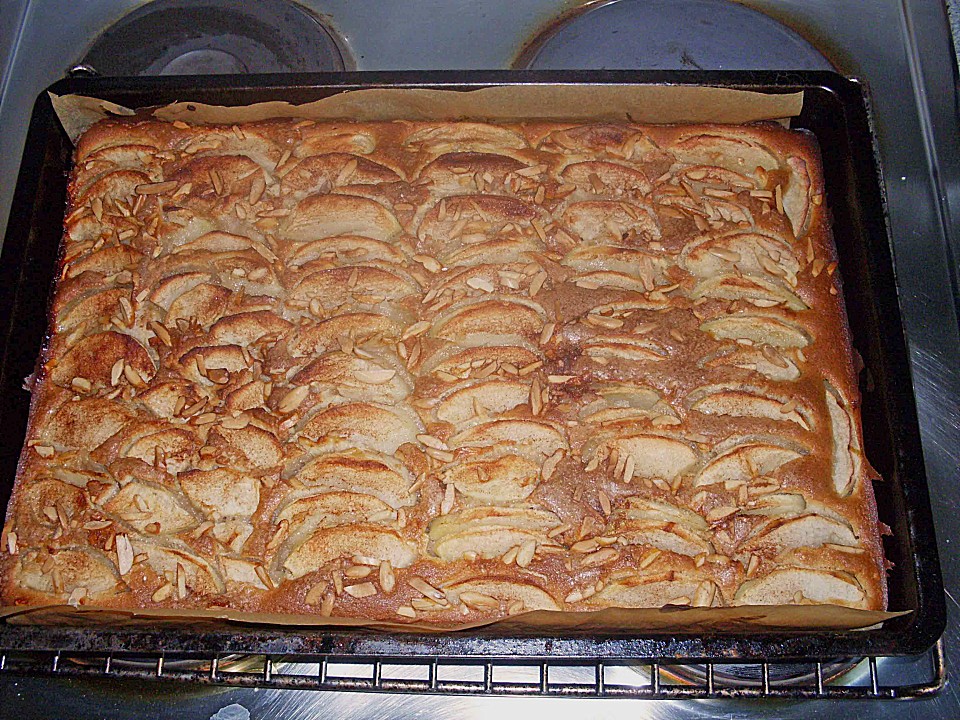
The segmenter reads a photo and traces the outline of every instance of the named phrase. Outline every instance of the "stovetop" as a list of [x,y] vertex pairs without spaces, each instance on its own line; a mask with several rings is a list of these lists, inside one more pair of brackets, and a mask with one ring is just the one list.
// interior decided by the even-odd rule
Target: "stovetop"
[[[944,5],[934,0],[747,0],[718,11],[719,0],[626,0],[586,3],[552,0],[385,0],[375,3],[352,0],[307,0],[287,23],[318,23],[327,36],[317,36],[331,52],[284,55],[283,63],[331,62],[355,70],[405,69],[602,68],[806,69],[829,67],[866,81],[871,89],[904,322],[910,348],[926,463],[948,597],[948,627],[945,637],[948,677],[960,673],[960,607],[952,594],[960,588],[960,556],[953,546],[960,522],[955,484],[960,466],[960,338],[957,320],[960,303],[960,127],[957,111],[956,65]],[[156,683],[106,683],[60,679],[0,679],[0,705],[10,717],[115,717],[171,715],[238,720],[248,717],[311,717],[319,715],[370,717],[471,717],[489,714],[548,713],[555,717],[631,716],[672,717],[841,717],[851,713],[869,717],[943,718],[960,716],[960,695],[951,683],[936,697],[906,705],[882,701],[757,703],[722,701],[699,702],[435,696],[241,689],[184,689]],[[0,0],[0,236],[4,231],[33,100],[46,87],[84,61],[99,72],[117,72],[112,49],[90,53],[102,32],[145,4],[136,0]],[[231,55],[230,45],[203,49],[187,31],[177,39],[179,50],[156,40],[152,30],[136,29],[145,46],[155,47],[156,57],[139,58],[145,73],[258,69],[254,48]],[[883,660],[884,670],[909,682],[929,664],[929,658]],[[239,31],[236,22],[220,34]]]

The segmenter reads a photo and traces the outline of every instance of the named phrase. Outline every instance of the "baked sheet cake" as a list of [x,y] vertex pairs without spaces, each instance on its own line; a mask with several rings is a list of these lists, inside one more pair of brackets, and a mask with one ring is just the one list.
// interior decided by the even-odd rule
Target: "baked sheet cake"
[[830,604],[877,610],[886,605],[885,569],[868,463],[863,457],[857,385],[816,141],[776,125],[645,126],[630,124],[267,121],[229,126],[162,122],[142,115],[100,121],[77,144],[49,335],[35,375],[29,428],[3,534],[2,593],[5,605],[71,604],[119,608],[213,608],[454,625],[540,609],[583,611],[612,607]]

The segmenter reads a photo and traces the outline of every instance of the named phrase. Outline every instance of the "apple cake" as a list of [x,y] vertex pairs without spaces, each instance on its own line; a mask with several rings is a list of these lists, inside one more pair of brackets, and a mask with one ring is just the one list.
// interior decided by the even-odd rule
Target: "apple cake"
[[333,122],[279,119],[230,126],[165,122],[143,115],[99,121],[77,143],[48,338],[33,378],[29,426],[3,534],[2,592],[5,605],[72,604],[111,608],[201,608],[455,625],[539,610],[818,604],[882,610],[886,603],[885,567],[868,462],[863,455],[857,380],[815,138],[773,124],[654,126],[625,123]]

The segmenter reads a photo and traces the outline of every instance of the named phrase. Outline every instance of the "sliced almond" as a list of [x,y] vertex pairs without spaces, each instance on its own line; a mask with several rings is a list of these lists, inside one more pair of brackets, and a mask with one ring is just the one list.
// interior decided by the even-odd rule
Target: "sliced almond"
[[438,600],[445,600],[445,596],[444,593],[420,577],[414,576],[407,581],[410,586],[425,596]]
[[345,593],[355,598],[363,598],[373,596],[379,592],[373,582],[366,582],[344,587]]
[[361,579],[367,577],[371,574],[373,569],[371,567],[363,565],[348,566],[344,571],[344,577],[351,579]]
[[166,193],[175,190],[178,186],[178,182],[174,181],[163,181],[165,182],[147,183],[140,184],[134,187],[134,193],[141,195],[149,195]]
[[359,370],[354,372],[354,377],[361,382],[368,384],[383,384],[390,381],[396,374],[396,370],[390,369],[375,369],[373,370]]
[[173,595],[174,586],[168,582],[159,588],[152,594],[151,599],[154,602],[158,603],[168,599]]
[[586,555],[580,560],[580,564],[584,566],[594,566],[604,564],[611,562],[619,557],[619,552],[611,548],[605,548]]
[[123,375],[132,386],[140,388],[145,386],[145,382],[136,368],[126,363],[123,367]]
[[275,584],[266,569],[266,568],[259,564],[254,567],[257,576],[264,585],[269,589],[275,589]]
[[134,556],[132,546],[126,534],[117,534],[115,540],[115,544],[118,561],[118,569],[121,575],[126,575],[132,569]]
[[624,324],[624,320],[617,318],[603,316],[593,312],[587,314],[585,320],[588,324],[605,329],[616,329],[621,328]]
[[385,560],[380,563],[378,572],[380,585],[383,591],[388,594],[394,590],[396,583],[395,573],[389,560]]
[[543,462],[541,469],[541,477],[545,482],[550,480],[554,473],[557,466],[563,457],[563,450],[557,450]]
[[335,602],[335,596],[333,593],[327,592],[322,599],[320,607],[319,614],[324,617],[331,617]]
[[469,608],[476,611],[489,612],[497,611],[500,607],[500,603],[497,599],[485,594],[470,590],[459,593],[459,600]]
[[609,516],[612,511],[611,502],[609,497],[602,489],[598,493],[598,497],[599,501],[603,514]]
[[738,508],[734,506],[719,506],[709,511],[706,516],[706,520],[711,523],[718,522],[734,514],[738,511]]
[[483,278],[478,277],[468,278],[466,283],[469,287],[486,292],[491,293],[495,291],[494,285],[489,281]]
[[440,512],[441,515],[447,515],[452,511],[455,501],[455,486],[451,483],[446,485],[443,499],[441,503]]
[[401,337],[402,341],[421,335],[431,328],[431,323],[425,320],[421,320],[408,327]]
[[428,434],[418,434],[416,437],[417,440],[427,447],[433,448],[439,450],[449,450],[449,446],[440,439]]
[[288,414],[294,412],[302,403],[309,393],[309,386],[298,386],[285,394],[278,405],[278,411],[282,414]]
[[544,326],[539,339],[539,345],[546,345],[550,340],[555,332],[556,324],[555,322],[547,322]]

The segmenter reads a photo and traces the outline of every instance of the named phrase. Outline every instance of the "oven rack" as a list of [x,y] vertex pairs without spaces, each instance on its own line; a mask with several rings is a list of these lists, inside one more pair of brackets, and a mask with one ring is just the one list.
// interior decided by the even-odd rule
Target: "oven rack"
[[[851,669],[835,681],[829,674],[830,664],[821,662],[758,661],[737,663],[686,659],[598,659],[505,657],[368,657],[325,655],[286,656],[252,655],[203,656],[179,654],[0,651],[0,678],[17,676],[109,679],[113,681],[148,680],[202,686],[446,695],[629,698],[659,700],[682,699],[903,699],[929,697],[940,691],[947,682],[942,638],[923,658],[930,664],[922,679],[908,683],[897,682],[897,667],[887,658],[871,657],[850,661]],[[787,665],[803,671],[804,681],[788,683],[779,680],[777,671]],[[749,681],[730,680],[729,670],[734,666],[756,679]]]

